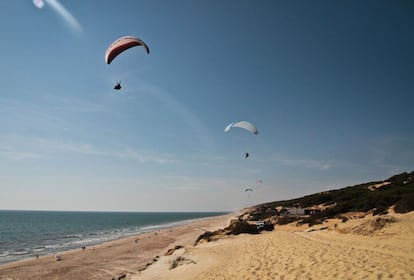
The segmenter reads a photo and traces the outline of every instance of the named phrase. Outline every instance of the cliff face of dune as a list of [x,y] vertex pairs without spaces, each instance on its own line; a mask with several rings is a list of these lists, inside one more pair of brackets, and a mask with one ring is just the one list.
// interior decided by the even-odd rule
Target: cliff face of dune
[[258,234],[263,231],[270,231],[274,230],[274,225],[270,223],[262,223],[258,224],[254,223],[250,223],[246,221],[239,218],[231,221],[229,225],[226,228],[217,230],[213,232],[207,231],[198,237],[196,241],[195,240],[195,245],[204,242],[208,242],[216,240],[229,235],[238,235],[243,233],[252,234]]

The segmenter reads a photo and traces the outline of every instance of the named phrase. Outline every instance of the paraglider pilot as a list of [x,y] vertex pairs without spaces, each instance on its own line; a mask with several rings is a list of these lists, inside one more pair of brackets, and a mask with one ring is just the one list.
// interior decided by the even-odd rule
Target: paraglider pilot
[[120,90],[122,88],[120,83],[119,82],[115,84],[114,89],[115,90]]

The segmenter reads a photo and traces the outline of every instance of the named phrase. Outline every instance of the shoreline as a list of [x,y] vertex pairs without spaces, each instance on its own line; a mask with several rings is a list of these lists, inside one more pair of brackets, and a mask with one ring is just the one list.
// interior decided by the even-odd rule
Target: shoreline
[[[134,224],[130,223],[124,227],[115,224],[112,228],[105,225],[101,228],[93,228],[85,230],[82,228],[78,228],[66,227],[66,229],[73,229],[65,233],[52,226],[50,234],[46,228],[46,233],[39,235],[40,231],[33,230],[34,237],[30,234],[17,232],[16,234],[20,235],[21,242],[13,244],[13,238],[7,237],[11,233],[6,232],[5,246],[0,246],[0,263],[0,267],[7,264],[42,256],[58,254],[68,251],[74,250],[85,247],[93,247],[104,243],[135,236],[141,234],[174,227],[187,224],[201,218],[207,218],[229,214],[232,212],[186,212],[176,212],[179,217],[171,217],[175,212],[147,212],[151,215],[155,214],[154,221]],[[58,214],[71,215],[75,213],[88,215],[102,212],[92,211],[60,211],[26,210],[0,210],[0,217],[5,213],[9,212],[21,215],[28,215],[40,219],[35,216],[44,213],[54,215]],[[103,212],[112,215],[133,215],[138,214],[138,220],[142,218],[149,220],[147,217],[141,217],[145,212],[109,212]],[[159,214],[170,216],[169,218],[160,217]],[[34,224],[28,232],[38,227]],[[98,215],[97,218],[100,219],[103,217]],[[6,222],[9,217],[6,214]],[[3,236],[0,241],[0,245],[3,240]],[[125,218],[125,216],[121,216],[120,218]],[[211,215],[209,216],[202,213],[204,213]],[[113,216],[114,219],[119,217]],[[25,237],[28,239],[26,243]],[[44,227],[43,224],[39,227]],[[17,225],[17,228],[21,225]]]
[[[169,249],[177,245],[186,245],[194,242],[196,238],[206,230],[215,230],[227,226],[230,220],[236,216],[238,212],[222,215],[195,219],[183,224],[160,229],[156,229],[136,235],[122,238],[87,247],[83,250],[80,248],[41,256],[12,262],[0,265],[0,280],[7,279],[104,279],[110,279],[135,272],[146,267],[148,263],[152,262],[155,256],[163,255]],[[56,261],[55,254],[61,256],[61,261]]]

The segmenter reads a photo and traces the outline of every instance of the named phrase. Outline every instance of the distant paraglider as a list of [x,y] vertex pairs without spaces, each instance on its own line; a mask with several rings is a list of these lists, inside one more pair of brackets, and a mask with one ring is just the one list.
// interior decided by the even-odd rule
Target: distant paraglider
[[125,36],[118,39],[111,43],[107,50],[105,54],[105,62],[110,65],[112,61],[120,54],[129,49],[133,47],[139,46],[143,46],[148,55],[150,52],[150,50],[147,44],[139,38],[131,36]]
[[120,83],[116,83],[115,87],[114,85],[114,90],[120,90],[122,88]]
[[117,82],[114,87],[114,90],[121,90],[122,86],[121,86],[120,82]]
[[250,192],[248,191],[253,192],[253,189],[249,188],[247,188],[246,187],[245,192]]
[[[224,132],[227,133],[233,128],[235,127],[244,129],[250,132],[255,135],[258,135],[258,130],[255,125],[247,121],[241,121],[237,122],[234,122],[225,127]],[[244,157],[246,159],[250,156],[248,152],[245,152]]]

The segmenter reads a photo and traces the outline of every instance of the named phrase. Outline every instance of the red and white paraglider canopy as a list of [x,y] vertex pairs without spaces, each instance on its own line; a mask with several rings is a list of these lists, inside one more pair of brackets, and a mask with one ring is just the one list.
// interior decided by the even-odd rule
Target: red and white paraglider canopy
[[120,54],[126,50],[133,47],[138,46],[143,46],[148,54],[150,52],[149,48],[145,42],[140,39],[136,37],[130,36],[124,36],[114,41],[108,48],[105,54],[105,61],[108,65],[109,64]]

